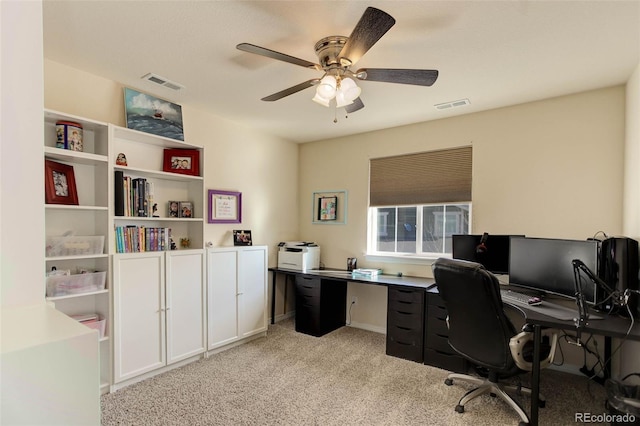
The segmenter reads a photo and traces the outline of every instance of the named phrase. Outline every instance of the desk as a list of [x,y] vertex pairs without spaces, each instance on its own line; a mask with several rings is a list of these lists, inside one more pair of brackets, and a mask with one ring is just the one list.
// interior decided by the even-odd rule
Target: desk
[[303,271],[273,267],[268,269],[272,274],[272,290],[271,313],[271,324],[275,323],[276,274],[285,274],[285,277],[294,276],[298,275],[360,283],[375,285],[390,286],[400,286],[422,288],[426,290],[435,286],[435,282],[433,278],[428,278],[405,276],[400,277],[393,275],[379,275],[371,278],[357,277],[352,277],[351,272],[345,270],[333,269],[311,270]]
[[[533,325],[534,329],[534,342],[531,403],[530,424],[534,426],[538,425],[538,415],[540,372],[540,354],[541,332],[542,327],[546,327],[570,331],[575,331],[576,327],[572,320],[560,320],[529,310],[525,307],[509,305],[522,312],[527,323]],[[594,320],[589,321],[582,331],[583,335],[589,334],[600,335],[608,339],[613,338],[625,338],[628,340],[633,340],[640,341],[640,321],[636,321],[632,329],[628,330],[632,320],[615,316],[606,316],[602,319]],[[605,354],[605,362],[610,362],[608,358],[611,354]]]
[[[275,315],[276,274],[281,273],[290,276],[301,275],[375,285],[381,285],[389,287],[398,286],[421,288],[430,293],[437,293],[434,279],[414,277],[385,275],[369,278],[353,278],[350,272],[342,270],[334,270],[330,269],[309,271],[300,271],[278,268],[268,268],[273,274],[273,288],[271,312],[273,324]],[[521,312],[526,322],[534,326],[534,353],[532,377],[532,390],[530,420],[532,426],[538,425],[538,414],[540,374],[540,355],[541,331],[542,327],[546,327],[570,331],[575,331],[575,323],[571,320],[559,320],[523,307],[509,304],[515,309]],[[626,338],[630,340],[640,341],[640,319],[636,322],[627,336],[631,320],[613,316],[606,316],[602,319],[589,321],[583,330],[583,335],[591,334],[603,336],[608,339],[613,338]],[[605,361],[609,361],[610,351],[605,348]]]

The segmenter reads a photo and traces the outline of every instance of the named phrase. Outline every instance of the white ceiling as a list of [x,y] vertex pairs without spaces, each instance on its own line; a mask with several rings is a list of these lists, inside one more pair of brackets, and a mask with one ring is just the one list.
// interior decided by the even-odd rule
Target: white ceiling
[[[640,1],[263,1],[43,1],[44,28],[44,57],[101,76],[176,103],[203,110],[260,131],[298,142],[308,142],[452,116],[625,83],[640,61]],[[274,102],[263,102],[260,98],[321,75],[318,71],[236,50],[237,43],[248,42],[317,63],[313,45],[326,35],[349,35],[367,6],[378,7],[396,18],[396,25],[375,44],[354,67],[439,69],[441,75],[433,86],[427,87],[364,81],[359,83],[365,108],[346,117],[343,109],[337,111],[338,123],[333,122],[336,110],[312,103],[313,87]],[[150,72],[186,86],[177,92],[139,78]],[[439,112],[433,105],[468,98],[471,105]]]

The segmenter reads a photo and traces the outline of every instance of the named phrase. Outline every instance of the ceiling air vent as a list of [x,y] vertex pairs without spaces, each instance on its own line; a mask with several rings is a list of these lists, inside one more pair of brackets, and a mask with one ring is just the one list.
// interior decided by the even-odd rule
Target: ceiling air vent
[[439,104],[434,105],[434,107],[438,110],[446,110],[451,108],[462,107],[460,106],[470,105],[470,103],[468,99],[460,99],[462,100],[458,100]]
[[152,73],[150,73],[145,75],[141,78],[162,86],[169,88],[173,90],[180,90],[184,88],[184,86],[174,82],[170,81],[165,78]]

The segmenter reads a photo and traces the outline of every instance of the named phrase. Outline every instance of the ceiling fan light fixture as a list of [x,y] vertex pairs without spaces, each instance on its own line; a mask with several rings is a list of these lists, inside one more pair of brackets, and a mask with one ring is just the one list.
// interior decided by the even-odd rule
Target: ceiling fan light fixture
[[339,108],[344,107],[353,103],[353,100],[349,100],[345,95],[343,91],[339,89],[336,94],[336,106]]
[[316,90],[317,95],[323,98],[328,100],[332,99],[335,95],[337,86],[337,81],[335,77],[331,75],[325,75],[321,80]]
[[361,88],[357,86],[354,80],[348,77],[342,79],[339,91],[344,94],[345,99],[352,103],[355,99],[359,97],[361,92]]
[[328,107],[330,106],[330,100],[332,99],[328,99],[321,96],[316,92],[315,96],[311,99],[315,102],[323,106]]

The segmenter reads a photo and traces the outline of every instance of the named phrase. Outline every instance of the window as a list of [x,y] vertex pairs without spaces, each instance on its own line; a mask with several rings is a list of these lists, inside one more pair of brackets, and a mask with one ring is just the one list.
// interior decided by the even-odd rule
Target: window
[[369,254],[395,254],[424,256],[429,257],[451,252],[451,235],[456,234],[469,234],[471,203],[459,203],[457,204],[436,204],[412,206],[372,207],[370,211],[371,217],[368,223],[376,223],[371,229]]
[[451,234],[470,234],[471,198],[471,147],[451,149],[370,160],[370,195],[368,229],[368,254],[434,257],[451,252]]

